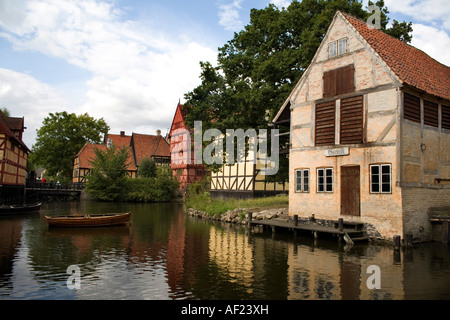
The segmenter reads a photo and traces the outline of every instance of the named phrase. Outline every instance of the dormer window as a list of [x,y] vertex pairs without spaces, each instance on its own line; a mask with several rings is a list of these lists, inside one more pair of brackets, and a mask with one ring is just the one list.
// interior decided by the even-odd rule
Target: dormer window
[[347,52],[347,40],[348,39],[345,38],[335,41],[329,43],[329,58],[343,54]]

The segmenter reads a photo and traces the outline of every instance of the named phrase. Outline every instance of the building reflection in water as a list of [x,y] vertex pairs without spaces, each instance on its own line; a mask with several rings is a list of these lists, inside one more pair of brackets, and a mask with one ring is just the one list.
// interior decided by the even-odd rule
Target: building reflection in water
[[[304,235],[294,238],[291,233],[276,233],[264,232],[257,229],[250,233],[246,227],[198,220],[184,214],[183,206],[136,206],[133,210],[133,220],[130,228],[125,227],[87,230],[49,230],[42,218],[28,219],[1,219],[0,224],[0,294],[29,298],[106,299],[174,299],[236,300],[265,299],[269,300],[346,299],[449,299],[450,275],[450,253],[448,244],[434,243],[424,244],[408,250],[393,251],[390,246],[376,245],[356,245],[348,251],[334,239],[315,239],[310,235]],[[65,286],[67,266],[78,264],[82,271],[82,291],[70,291]],[[381,289],[368,289],[367,282],[370,275],[367,268],[373,264],[380,268]],[[81,209],[65,208],[76,213]],[[112,210],[108,207],[104,207],[105,213]]]

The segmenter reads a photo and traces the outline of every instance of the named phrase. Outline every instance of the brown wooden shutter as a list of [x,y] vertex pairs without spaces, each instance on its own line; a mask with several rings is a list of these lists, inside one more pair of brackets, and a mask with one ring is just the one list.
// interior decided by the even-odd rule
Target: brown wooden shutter
[[324,72],[323,77],[324,84],[323,97],[330,97],[338,95],[347,93],[354,92],[355,88],[354,83],[354,65],[349,65],[344,67]]
[[417,97],[407,93],[404,93],[404,118],[412,121],[420,123],[420,99]]
[[355,91],[354,78],[354,65],[350,65],[345,67],[341,71],[343,75],[342,84],[343,93],[350,93]]
[[363,96],[357,96],[341,100],[340,121],[340,143],[343,144],[359,143],[363,143]]
[[335,101],[330,101],[332,102],[328,102],[316,105],[315,120],[315,145],[335,145]]
[[332,71],[324,72],[323,76],[324,86],[323,97],[328,97],[337,95],[336,94],[336,77],[337,75],[336,70],[330,70]]
[[434,127],[438,127],[438,104],[425,100],[424,101],[424,123],[425,125],[429,125]]
[[441,123],[442,123],[441,126],[443,129],[450,129],[450,106],[442,105],[441,112],[442,112]]

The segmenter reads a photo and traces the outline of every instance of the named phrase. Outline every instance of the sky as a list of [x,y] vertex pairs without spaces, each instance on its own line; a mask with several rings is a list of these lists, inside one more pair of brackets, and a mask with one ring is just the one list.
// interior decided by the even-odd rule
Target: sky
[[[250,8],[264,9],[270,2],[281,8],[289,6],[290,0],[140,0],[0,0],[0,108],[6,107],[14,117],[25,117],[26,130],[22,139],[30,149],[35,142],[36,133],[49,113],[65,111],[79,115],[86,113],[97,119],[104,118],[110,127],[110,133],[117,134],[121,131],[148,134],[155,134],[159,128],[165,135],[169,130],[178,102],[184,103],[184,95],[200,84],[200,61],[208,61],[216,65],[218,49],[249,23]],[[411,44],[445,65],[450,65],[450,7],[448,0],[385,0],[391,20],[412,21],[414,30]],[[368,1],[363,1],[364,9]]]

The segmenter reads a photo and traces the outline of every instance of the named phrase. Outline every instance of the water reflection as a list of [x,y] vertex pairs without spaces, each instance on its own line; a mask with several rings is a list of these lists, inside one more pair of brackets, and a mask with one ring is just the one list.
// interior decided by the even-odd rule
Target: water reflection
[[[46,204],[40,215],[0,219],[0,298],[27,299],[273,299],[285,300],[306,299],[450,299],[450,281],[449,246],[441,243],[427,243],[406,251],[393,251],[390,247],[378,245],[357,245],[349,250],[333,239],[315,239],[309,235],[293,237],[290,233],[270,233],[255,229],[252,233],[246,227],[201,221],[185,215],[182,204],[114,204],[83,201],[80,202]],[[48,229],[43,216],[64,214],[122,212],[133,210],[131,226],[95,229]],[[81,270],[81,290],[69,290],[66,285],[67,269],[71,265],[78,265]],[[372,265],[380,266],[381,273],[381,289],[369,289],[367,268]]]

